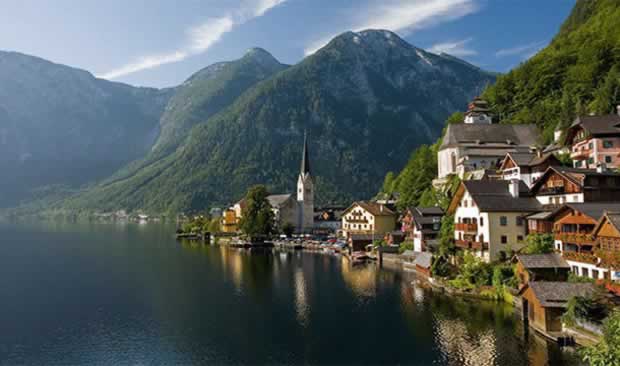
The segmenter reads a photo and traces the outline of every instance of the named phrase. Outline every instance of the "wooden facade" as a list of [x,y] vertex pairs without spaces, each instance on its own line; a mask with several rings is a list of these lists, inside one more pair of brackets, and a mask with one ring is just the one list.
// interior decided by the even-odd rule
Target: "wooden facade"
[[563,307],[545,307],[537,297],[531,287],[526,287],[522,295],[524,310],[526,312],[529,325],[538,330],[544,333],[551,332],[562,332],[562,323],[561,318],[565,310]]

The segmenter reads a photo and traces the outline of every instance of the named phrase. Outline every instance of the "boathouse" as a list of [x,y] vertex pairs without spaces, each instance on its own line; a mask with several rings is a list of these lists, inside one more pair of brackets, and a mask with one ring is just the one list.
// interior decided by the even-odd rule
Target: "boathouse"
[[588,296],[593,294],[595,290],[594,285],[587,283],[551,282],[535,281],[527,284],[519,293],[522,298],[523,310],[523,314],[530,326],[546,335],[551,336],[553,332],[561,332],[563,329],[561,318],[566,310],[568,301],[574,296]]
[[516,273],[519,279],[520,285],[526,285],[530,282],[535,281],[567,281],[570,270],[570,266],[558,253],[549,253],[547,254],[518,255],[517,258]]

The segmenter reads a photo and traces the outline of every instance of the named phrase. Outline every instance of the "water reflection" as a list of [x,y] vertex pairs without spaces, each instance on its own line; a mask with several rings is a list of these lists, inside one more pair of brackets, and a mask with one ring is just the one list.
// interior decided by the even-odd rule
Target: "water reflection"
[[347,259],[316,253],[238,250],[194,242],[176,242],[171,234],[175,228],[146,225],[43,225],[32,227],[0,226],[0,235],[6,239],[0,247],[0,266],[8,275],[0,277],[0,363],[15,364],[347,364],[482,365],[576,365],[572,356],[524,329],[508,306],[443,296],[411,283],[410,275],[369,265],[352,267]]

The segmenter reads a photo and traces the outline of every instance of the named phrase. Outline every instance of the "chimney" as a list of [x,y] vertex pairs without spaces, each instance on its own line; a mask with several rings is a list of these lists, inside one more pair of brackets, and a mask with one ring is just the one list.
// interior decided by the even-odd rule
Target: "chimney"
[[597,173],[605,173],[607,170],[606,164],[602,162],[600,162],[599,164],[598,162],[596,169]]
[[509,191],[510,195],[514,198],[518,198],[519,196],[519,179],[511,179],[509,183]]
[[384,210],[384,206],[382,203],[380,206],[380,212],[383,212]]

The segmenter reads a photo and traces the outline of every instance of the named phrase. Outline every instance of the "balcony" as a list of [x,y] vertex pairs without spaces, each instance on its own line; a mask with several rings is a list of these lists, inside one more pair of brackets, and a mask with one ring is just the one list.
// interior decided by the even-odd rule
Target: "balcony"
[[368,220],[364,218],[358,218],[354,217],[350,219],[346,219],[347,222],[352,223],[358,223],[367,224],[368,222]]
[[570,157],[574,160],[584,160],[589,158],[592,152],[590,149],[584,149],[586,148],[582,149],[579,149],[576,151],[571,152]]
[[483,250],[488,249],[488,245],[489,246],[487,242],[482,242],[463,240],[455,240],[455,243],[456,247],[464,249],[468,249]]
[[592,264],[596,265],[598,262],[598,258],[594,255],[590,253],[586,253],[582,252],[583,253],[576,252],[564,251],[562,254],[563,258],[567,260],[579,262],[584,263]]
[[550,187],[544,186],[539,190],[538,194],[541,195],[555,195],[559,194],[572,193],[570,192],[566,192],[566,190],[564,186],[558,186]]
[[579,245],[595,245],[595,240],[592,235],[583,233],[575,233],[561,232],[555,234],[555,239],[564,242],[562,243],[567,243]]
[[467,232],[471,232],[476,233],[477,231],[477,224],[473,223],[456,223],[455,226],[455,230],[460,231]]
[[619,252],[620,254],[620,238],[610,237],[599,236],[597,240],[597,244],[598,244],[601,250],[611,251],[614,252]]

